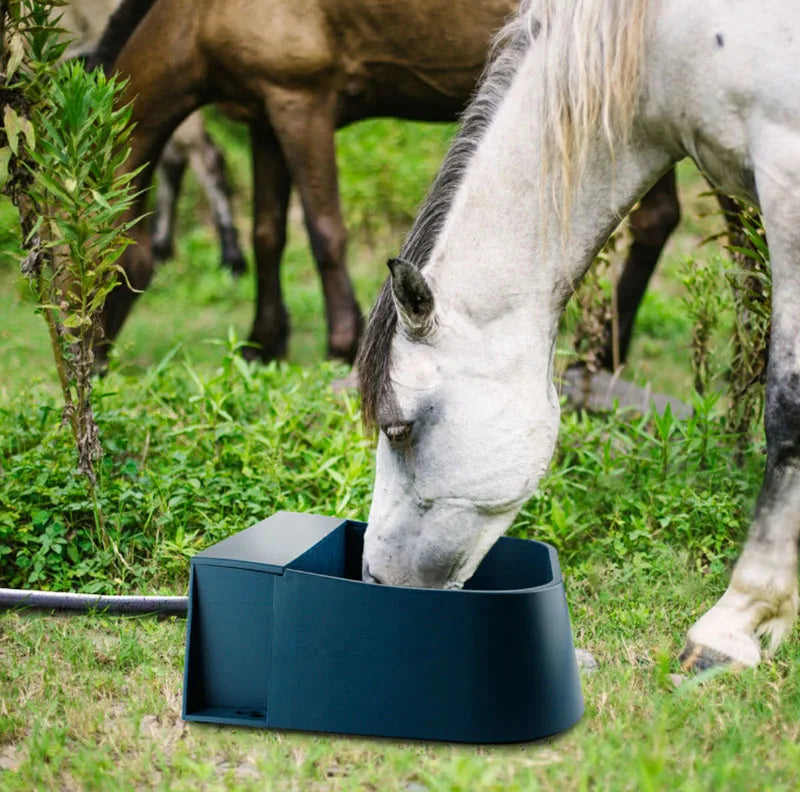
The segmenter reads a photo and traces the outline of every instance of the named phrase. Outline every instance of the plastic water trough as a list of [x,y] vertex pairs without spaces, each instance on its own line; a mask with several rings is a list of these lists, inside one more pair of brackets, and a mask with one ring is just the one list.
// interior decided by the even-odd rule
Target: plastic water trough
[[360,578],[365,524],[340,518],[281,512],[197,554],[191,561],[182,716],[187,720],[242,726],[479,743],[521,742],[552,735],[573,726],[583,714],[583,701],[563,582],[555,549],[541,542],[501,537],[463,590],[430,590],[363,583]]

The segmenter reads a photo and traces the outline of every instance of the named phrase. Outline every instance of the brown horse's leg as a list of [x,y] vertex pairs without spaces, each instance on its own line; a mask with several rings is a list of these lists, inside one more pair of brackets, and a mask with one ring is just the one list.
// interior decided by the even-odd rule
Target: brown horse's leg
[[285,356],[289,329],[288,315],[282,299],[280,276],[280,263],[286,239],[287,211],[291,181],[283,155],[272,130],[266,125],[252,124],[251,129],[252,156],[254,187],[254,205],[253,242],[256,262],[257,284],[256,314],[249,340],[258,346],[245,348],[244,356],[249,359],[260,359],[267,361]]
[[[651,189],[642,199],[639,206],[629,218],[633,239],[623,272],[616,286],[618,314],[618,364],[624,363],[627,355],[636,314],[660,255],[668,238],[679,222],[680,213],[675,180],[675,172],[672,168]],[[610,325],[605,328],[606,341],[600,361],[605,369],[612,370],[614,365],[613,332]]]
[[224,154],[211,137],[199,112],[190,116],[178,127],[173,138],[180,140],[188,155],[189,162],[206,195],[220,240],[222,256],[222,264],[235,275],[240,275],[247,269],[244,256],[239,245],[238,235],[234,222],[231,194]]
[[177,203],[178,197],[188,161],[186,153],[172,138],[164,148],[158,166],[158,174],[154,213],[151,229],[151,248],[155,262],[162,262],[174,256],[174,237]]
[[[131,153],[124,167],[128,172],[148,163],[132,182],[135,191],[144,191],[150,186],[154,165],[171,133],[185,117],[203,103],[202,87],[205,75],[204,61],[196,44],[196,33],[191,6],[178,1],[157,3],[136,30],[120,54],[115,66],[129,81],[122,98],[122,103],[132,102],[132,122],[136,125],[130,140]],[[152,276],[153,266],[148,222],[139,222],[130,231],[134,244],[127,248],[120,260],[125,276],[107,298],[100,321],[100,337],[95,346],[98,366],[102,367],[110,344],[116,337],[138,294],[146,288]],[[142,192],[125,219],[129,220],[144,215],[147,210],[147,194]],[[158,53],[169,53],[169,57],[159,57]]]
[[319,92],[270,88],[267,93],[267,107],[269,116],[286,159],[293,181],[300,193],[313,254],[321,277],[325,299],[328,330],[328,354],[352,362],[355,356],[362,326],[362,318],[345,265],[346,234],[339,203],[334,141],[334,122],[335,98],[332,91],[329,96]]

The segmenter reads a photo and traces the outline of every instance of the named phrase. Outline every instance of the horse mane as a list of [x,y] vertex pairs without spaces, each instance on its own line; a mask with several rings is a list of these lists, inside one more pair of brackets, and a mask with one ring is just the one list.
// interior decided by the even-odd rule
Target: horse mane
[[600,132],[607,140],[613,161],[615,147],[629,138],[640,91],[641,66],[645,35],[645,25],[649,0],[536,0],[534,12],[543,26],[544,68],[538,88],[540,93],[542,144],[542,199],[549,183],[552,202],[564,234],[569,218],[572,199],[586,164],[590,145]]
[[[425,268],[468,165],[533,40],[545,48],[543,73],[537,86],[541,103],[542,157],[542,198],[546,198],[546,183],[550,184],[552,200],[564,230],[568,220],[572,197],[587,159],[590,143],[600,129],[609,142],[613,157],[614,143],[624,141],[629,133],[638,98],[645,19],[649,0],[523,0],[517,15],[497,36],[477,91],[461,119],[461,126],[399,255],[421,269]],[[379,404],[391,409],[390,350],[398,318],[387,278],[372,309],[356,363],[362,400],[362,419],[368,432],[377,430]]]
[[[400,257],[421,269],[426,265],[468,164],[497,108],[507,91],[527,49],[529,32],[518,24],[519,16],[498,34],[476,91],[460,120],[460,127],[401,249]],[[397,320],[397,315],[391,291],[391,284],[388,278],[384,283],[370,314],[355,363],[362,400],[362,420],[367,431],[376,432],[378,420],[378,406],[387,400],[391,404],[390,369],[390,348]]]
[[122,0],[111,15],[101,36],[86,62],[87,71],[101,66],[103,71],[108,74],[124,46],[138,25],[154,4],[156,0]]

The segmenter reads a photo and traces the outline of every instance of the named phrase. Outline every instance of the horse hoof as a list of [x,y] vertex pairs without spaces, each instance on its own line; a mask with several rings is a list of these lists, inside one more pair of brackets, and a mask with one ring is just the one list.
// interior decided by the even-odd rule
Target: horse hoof
[[234,277],[238,277],[244,274],[247,270],[247,265],[246,260],[241,251],[237,250],[232,252],[223,252],[221,266],[225,269],[229,270]]
[[715,667],[721,667],[734,664],[734,659],[723,653],[709,647],[694,643],[688,639],[686,645],[679,656],[679,661],[683,670],[700,672]]
[[342,347],[344,348],[329,346],[327,355],[327,359],[343,362],[349,365],[353,365],[355,361],[357,349],[357,345],[352,347]]
[[151,243],[151,251],[153,259],[156,263],[162,263],[174,257],[174,250],[172,245],[170,242],[162,240],[153,240]]
[[361,324],[358,323],[355,328],[352,328],[346,332],[334,333],[329,336],[327,358],[341,360],[352,366],[354,363],[358,350],[361,332]]
[[249,362],[268,363],[274,360],[282,360],[286,358],[287,352],[287,345],[285,341],[271,344],[262,344],[251,339],[249,344],[241,348],[241,354],[244,359]]
[[244,359],[249,362],[262,362],[262,351],[260,347],[252,346],[247,346],[241,347],[241,354]]

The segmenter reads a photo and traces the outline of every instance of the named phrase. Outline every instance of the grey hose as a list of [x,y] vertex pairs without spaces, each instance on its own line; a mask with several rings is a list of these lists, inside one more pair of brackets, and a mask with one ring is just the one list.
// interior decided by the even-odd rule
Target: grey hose
[[186,616],[189,598],[176,596],[115,596],[0,588],[0,610],[16,608],[30,608],[42,610],[58,610],[107,613],[112,614],[141,614],[150,613],[167,615]]

